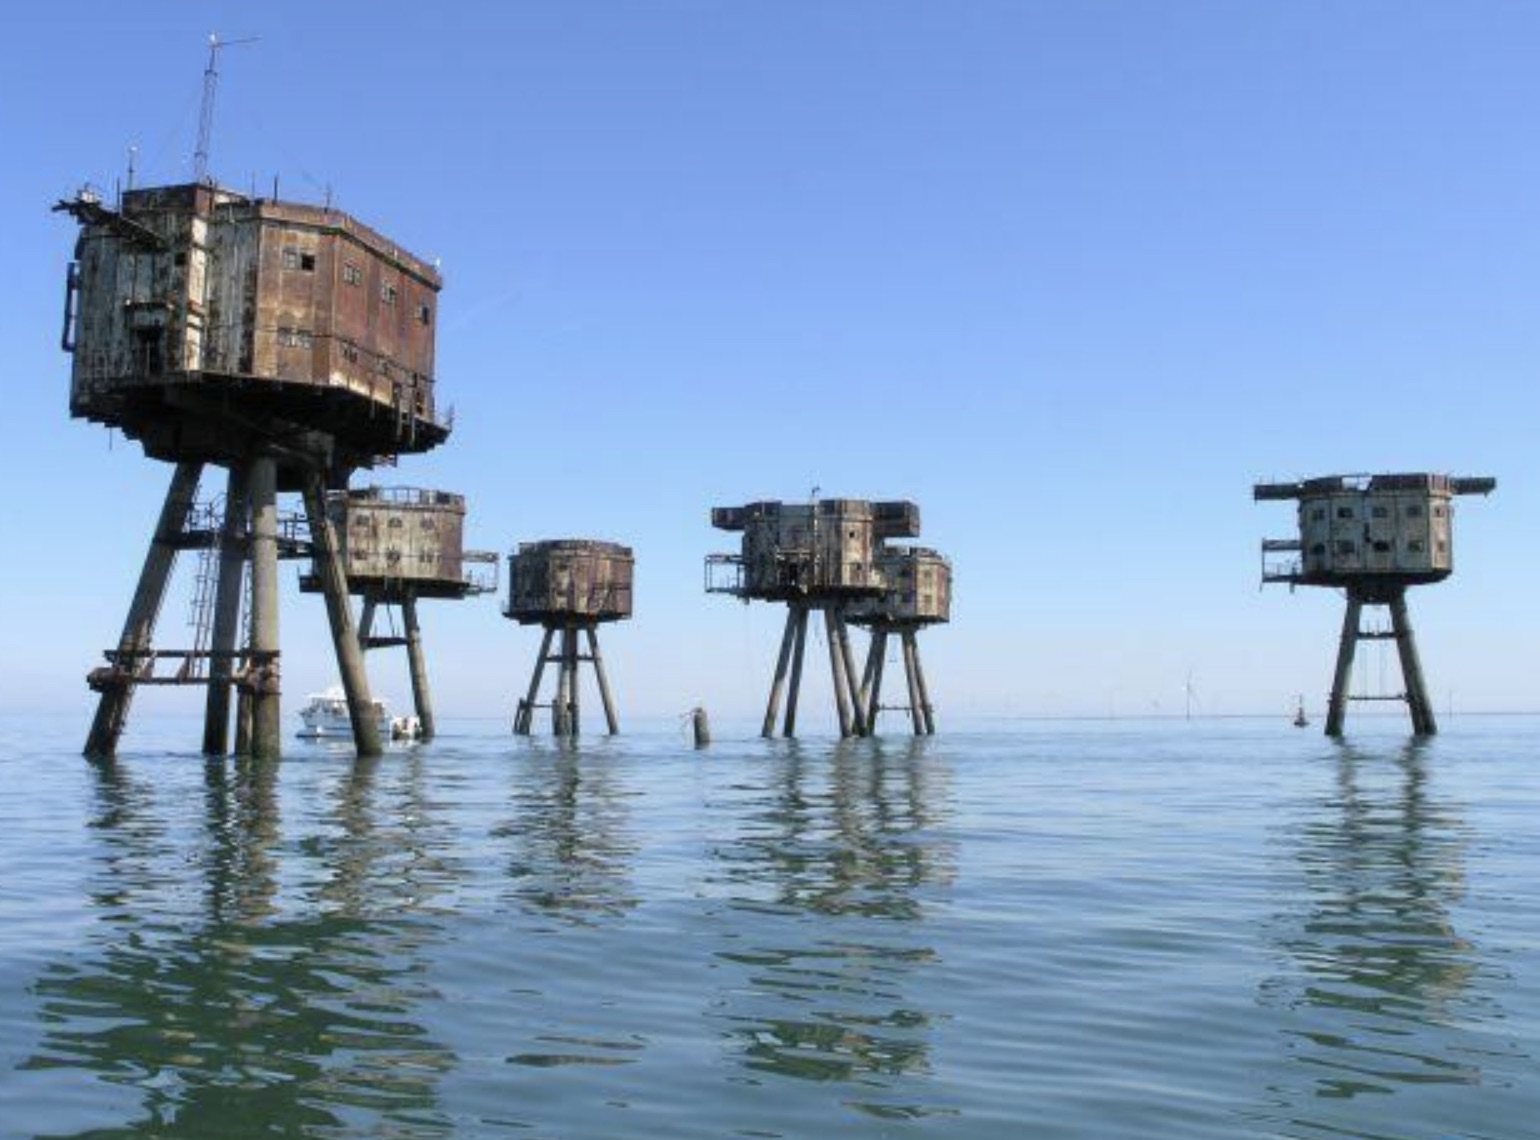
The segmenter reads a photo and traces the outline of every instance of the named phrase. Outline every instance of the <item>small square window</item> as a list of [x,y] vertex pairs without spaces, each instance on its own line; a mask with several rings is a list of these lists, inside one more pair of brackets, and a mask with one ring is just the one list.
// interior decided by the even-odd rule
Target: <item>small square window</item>
[[393,284],[385,283],[381,285],[380,292],[381,301],[388,305],[395,305],[398,296],[397,287]]
[[419,305],[417,311],[417,318],[420,324],[425,326],[430,324],[432,315],[431,308],[428,304],[424,303]]
[[1408,551],[1412,553],[1420,553],[1424,551],[1424,544],[1421,540],[1408,540],[1407,547]]
[[1407,505],[1405,513],[1407,517],[1412,518],[1422,517],[1423,513],[1423,507],[1419,504]]
[[1339,519],[1352,519],[1354,516],[1354,509],[1350,506],[1339,506],[1336,510],[1336,517]]
[[1324,521],[1327,517],[1327,513],[1325,507],[1316,507],[1311,510],[1311,521]]
[[1388,541],[1378,540],[1373,543],[1374,552],[1383,554],[1390,552],[1391,546]]
[[360,267],[353,263],[347,262],[343,264],[342,276],[345,284],[356,287],[362,284],[363,275]]
[[1339,540],[1336,544],[1336,552],[1340,555],[1351,555],[1356,553],[1356,546],[1352,541],[1344,540]]
[[1326,544],[1323,542],[1317,542],[1310,547],[1310,554],[1317,556],[1324,556],[1326,553]]
[[1372,508],[1372,517],[1376,519],[1385,519],[1389,517],[1389,508],[1384,506],[1376,506]]

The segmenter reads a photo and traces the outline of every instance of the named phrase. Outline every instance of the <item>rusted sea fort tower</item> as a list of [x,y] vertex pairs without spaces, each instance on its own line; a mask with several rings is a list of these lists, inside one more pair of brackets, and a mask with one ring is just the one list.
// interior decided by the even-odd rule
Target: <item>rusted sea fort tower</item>
[[[1263,541],[1263,581],[1344,589],[1347,600],[1325,731],[1331,737],[1342,734],[1348,700],[1405,700],[1416,735],[1431,735],[1438,731],[1404,598],[1409,587],[1443,580],[1453,572],[1453,497],[1465,494],[1487,494],[1496,488],[1496,479],[1419,473],[1322,477],[1301,482],[1256,484],[1255,500],[1295,500],[1298,504],[1299,538]],[[1395,640],[1406,689],[1398,695],[1350,694],[1349,689],[1356,646],[1360,640]],[[1367,631],[1360,625],[1364,606],[1387,606],[1391,628]]]
[[[372,755],[381,749],[337,535],[326,509],[326,491],[345,487],[352,471],[401,454],[425,451],[446,440],[450,425],[436,414],[434,395],[435,306],[441,280],[435,269],[385,236],[335,209],[251,197],[203,183],[128,190],[115,209],[89,190],[54,207],[73,215],[82,228],[68,275],[63,346],[73,354],[71,414],[116,428],[175,469],[119,642],[89,679],[101,698],[86,746],[88,756],[110,756],[116,748],[137,685],[206,684],[205,752],[227,752],[231,687],[240,693],[236,750],[274,757],[281,750],[277,558],[310,554],[327,613],[358,750]],[[181,650],[154,649],[153,634],[176,553],[193,547],[216,552],[207,575],[211,633],[207,646]],[[197,526],[193,503],[204,466],[227,469],[223,512],[216,525]],[[300,491],[310,528],[305,544],[279,532],[278,494]],[[244,570],[250,566],[248,635],[239,646]],[[179,662],[174,675],[156,674],[158,660]]]
[[[518,735],[530,735],[540,692],[546,663],[557,665],[556,692],[549,704],[555,736],[577,736],[580,731],[579,663],[588,661],[593,667],[610,734],[619,733],[618,716],[599,646],[597,627],[602,623],[629,619],[633,609],[634,556],[631,548],[611,542],[567,539],[522,543],[509,558],[509,593],[504,615],[523,624],[540,624],[544,630],[527,695],[518,701],[512,730]],[[586,639],[587,654],[579,646],[579,633]],[[555,653],[551,647],[560,635]]]
[[[464,550],[465,499],[456,493],[407,487],[372,487],[327,493],[327,512],[338,542],[349,591],[363,600],[357,633],[362,650],[405,647],[420,740],[431,740],[436,733],[417,606],[419,599],[460,599],[497,590],[497,553]],[[301,578],[301,590],[320,593],[325,582],[317,566]],[[393,607],[400,614],[400,627],[391,621],[388,633],[378,633],[375,627],[382,610],[387,617]]]
[[782,732],[794,736],[810,612],[823,612],[841,736],[866,736],[870,730],[867,702],[862,700],[846,618],[853,606],[880,600],[887,586],[877,561],[881,540],[919,535],[919,507],[908,501],[874,502],[850,499],[816,499],[807,503],[757,502],[741,507],[713,507],[710,521],[716,529],[743,533],[741,553],[707,555],[705,590],[744,599],[786,603],[788,612],[761,735],[773,737],[790,674]]
[[[945,623],[950,619],[952,569],[949,561],[934,549],[912,546],[891,546],[883,541],[876,556],[877,569],[884,582],[884,591],[879,597],[857,601],[848,611],[849,622],[869,628],[870,641],[859,693],[859,703],[865,712],[868,731],[875,734],[878,714],[888,708],[909,712],[915,735],[932,735],[936,732],[934,711],[919,652],[917,633],[929,625]],[[898,637],[907,686],[907,705],[883,706],[881,700],[885,662],[890,635]]]

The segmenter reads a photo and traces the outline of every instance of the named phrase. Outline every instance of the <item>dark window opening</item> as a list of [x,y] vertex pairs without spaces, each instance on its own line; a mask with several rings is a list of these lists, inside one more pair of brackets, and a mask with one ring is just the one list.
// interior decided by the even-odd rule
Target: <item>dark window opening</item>
[[425,303],[418,306],[417,318],[420,323],[425,326],[431,323],[431,307]]
[[342,275],[344,283],[353,286],[361,286],[363,275],[359,266],[350,262],[346,262],[343,267]]
[[1351,519],[1355,516],[1352,506],[1339,506],[1336,511],[1336,517],[1339,519]]
[[1372,508],[1372,517],[1376,519],[1384,519],[1389,517],[1389,508],[1382,506],[1376,506]]
[[398,292],[396,286],[392,284],[381,284],[380,296],[383,303],[390,305],[394,305],[397,299]]
[[1344,540],[1339,540],[1336,544],[1336,552],[1340,555],[1351,555],[1356,553],[1356,546],[1352,541]]
[[1373,543],[1373,548],[1376,553],[1389,553],[1391,549],[1390,543],[1386,541],[1380,540]]
[[1423,514],[1423,509],[1421,505],[1407,505],[1406,512],[1406,517],[1421,517]]
[[1310,549],[1311,555],[1324,556],[1326,553],[1326,544],[1323,542],[1316,542]]

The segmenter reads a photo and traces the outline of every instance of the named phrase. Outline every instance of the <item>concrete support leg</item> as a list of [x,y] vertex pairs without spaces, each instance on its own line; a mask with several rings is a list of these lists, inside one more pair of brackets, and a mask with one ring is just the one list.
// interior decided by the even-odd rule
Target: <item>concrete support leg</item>
[[844,660],[840,647],[838,627],[839,621],[836,608],[828,605],[824,609],[825,627],[841,737],[849,737],[854,733],[850,703],[850,687],[845,673]]
[[793,606],[788,608],[784,631],[761,734],[765,739],[773,736],[780,709],[784,686],[787,676],[796,634],[798,607]]
[[251,462],[249,477],[251,512],[251,551],[252,575],[250,687],[252,708],[251,753],[255,759],[278,759],[281,750],[278,585],[278,545],[276,463],[271,457],[260,457]]
[[420,723],[420,740],[427,741],[433,739],[436,729],[415,596],[408,592],[401,605],[405,633],[409,672],[415,710]]
[[213,653],[209,665],[203,750],[206,755],[224,756],[229,748],[230,702],[247,556],[248,489],[246,472],[240,465],[232,465],[228,473],[224,516],[221,529],[218,573],[211,643]]
[[569,657],[572,651],[570,628],[564,627],[560,633],[560,642],[558,656],[557,686],[552,718],[553,735],[560,737],[570,736],[572,732],[570,720],[571,714],[571,704],[570,689],[572,674],[569,668]]
[[312,540],[313,560],[322,588],[341,680],[348,703],[356,750],[361,757],[379,756],[383,750],[380,728],[371,693],[358,633],[353,620],[346,576],[332,523],[326,512],[324,488],[319,474],[312,474],[305,482],[304,499]]
[[597,634],[594,627],[588,626],[585,631],[591,660],[594,670],[605,714],[609,735],[616,735],[619,731],[618,718],[598,642]]
[[925,724],[923,710],[923,700],[920,690],[918,675],[918,665],[914,642],[911,634],[904,630],[901,634],[901,648],[907,684],[913,734],[917,736],[925,734]]
[[881,706],[881,694],[884,675],[888,636],[888,630],[874,627],[868,657],[870,676],[869,691],[866,695],[868,714],[868,726],[874,734]]
[[1429,698],[1404,594],[1396,596],[1389,604],[1394,633],[1404,679],[1406,695],[1415,734],[1420,735],[1433,735],[1437,733],[1437,726],[1432,704]]
[[852,709],[852,727],[854,735],[863,737],[870,734],[864,704],[861,698],[855,667],[855,660],[848,625],[842,611],[834,610],[835,628],[838,636],[843,675]]
[[377,602],[372,598],[365,598],[362,604],[357,629],[360,648],[366,652],[369,648],[368,642],[371,636],[377,609]]
[[83,753],[90,758],[108,758],[115,754],[126,720],[134,689],[133,675],[142,663],[136,655],[151,648],[155,626],[176,554],[175,539],[181,532],[195,496],[202,464],[187,461],[176,466],[141,572],[117,648],[118,655],[110,674],[101,685],[101,695]]
[[1340,737],[1343,733],[1348,692],[1351,681],[1351,672],[1359,636],[1362,603],[1360,599],[1350,596],[1346,607],[1339,645],[1339,650],[1329,702],[1325,734],[1331,737]]
[[577,627],[568,627],[565,632],[566,640],[565,658],[568,671],[569,717],[569,735],[576,737],[580,734],[580,648]]
[[906,630],[904,636],[909,640],[922,715],[926,735],[935,735],[935,719],[915,630]]
[[549,656],[551,644],[555,631],[550,627],[545,627],[543,637],[526,697],[515,712],[514,733],[520,735],[530,735],[532,728],[532,721],[545,666]]
[[795,736],[796,719],[800,694],[800,687],[804,664],[809,612],[806,606],[796,605],[791,608],[796,617],[796,628],[789,689],[783,731],[783,735],[788,738]]

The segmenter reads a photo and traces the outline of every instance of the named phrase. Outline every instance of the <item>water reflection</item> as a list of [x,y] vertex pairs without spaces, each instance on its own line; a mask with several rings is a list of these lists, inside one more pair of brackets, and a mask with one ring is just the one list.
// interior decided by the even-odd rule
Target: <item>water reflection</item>
[[[865,1088],[851,1103],[859,1109],[882,1116],[922,1116],[935,1108],[914,1102],[907,1078],[928,1072],[933,1013],[913,995],[913,981],[937,959],[924,927],[927,909],[955,875],[955,848],[944,832],[950,776],[930,740],[895,743],[877,740],[843,742],[830,750],[789,743],[731,791],[739,811],[739,832],[715,851],[717,884],[726,890],[729,908],[745,917],[729,923],[729,944],[716,955],[732,975],[715,1012],[744,1069],[756,1080],[769,1076],[850,1083]],[[883,1095],[903,1085],[907,1095],[895,1101]]]
[[628,866],[638,847],[629,829],[628,793],[620,786],[604,751],[584,750],[579,741],[530,739],[515,759],[510,818],[492,828],[492,836],[509,847],[508,876],[512,897],[535,911],[573,924],[590,925],[620,916],[639,904]]
[[[1276,942],[1293,966],[1264,987],[1263,1002],[1283,1009],[1290,1062],[1285,1079],[1272,1088],[1279,1109],[1303,1135],[1363,1135],[1365,1120],[1350,1102],[1373,1093],[1382,1097],[1432,1085],[1479,1085],[1491,1045],[1462,1033],[1460,1026],[1497,1017],[1487,994],[1492,965],[1456,927],[1451,912],[1466,892],[1465,866],[1470,837],[1458,806],[1431,793],[1427,742],[1418,739],[1391,756],[1363,752],[1349,744],[1337,746],[1334,787],[1290,829],[1288,841],[1308,899],[1305,910],[1279,917]],[[1404,1121],[1393,1135],[1424,1135],[1415,1119]]]
[[349,901],[392,893],[396,879],[357,851],[378,851],[366,777],[345,779],[338,857],[319,868],[321,882],[287,882],[280,868],[303,860],[283,843],[276,763],[219,761],[204,767],[201,804],[176,795],[158,795],[116,763],[97,768],[93,819],[99,847],[89,889],[101,924],[90,949],[49,965],[35,983],[43,1029],[42,1043],[18,1074],[46,1089],[49,1070],[72,1070],[67,1106],[40,1105],[38,1120],[47,1134],[198,1137],[262,1134],[352,1135],[384,1117],[393,1136],[442,1136],[452,1130],[436,1106],[435,1082],[455,1059],[411,1019],[412,1010],[432,995],[421,981],[425,928],[407,914],[367,921]]

